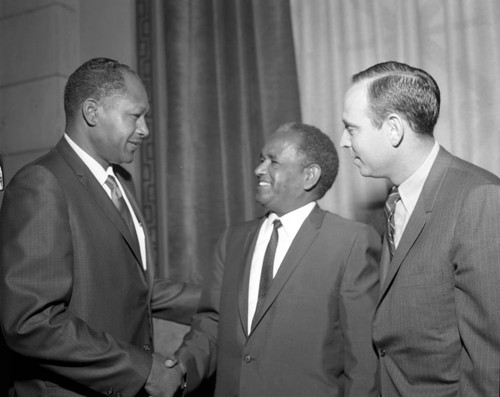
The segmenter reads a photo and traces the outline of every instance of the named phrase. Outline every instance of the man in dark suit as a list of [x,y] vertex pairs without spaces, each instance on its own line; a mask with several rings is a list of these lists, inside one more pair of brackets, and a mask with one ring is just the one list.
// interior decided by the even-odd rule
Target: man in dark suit
[[5,341],[13,356],[12,362],[14,382],[11,392],[17,396],[91,396],[95,395],[132,396],[139,395],[170,396],[181,375],[179,370],[166,368],[162,355],[153,352],[152,314],[175,321],[187,323],[195,311],[199,294],[194,287],[154,279],[154,266],[142,215],[134,196],[130,175],[117,164],[132,162],[136,150],[149,133],[145,119],[149,104],[145,89],[138,75],[125,65],[109,59],[99,58],[84,63],[70,77],[65,89],[66,134],[52,151],[22,169],[12,180],[6,190],[0,214],[0,318]]
[[332,185],[338,171],[338,157],[332,141],[315,127],[290,122],[282,126],[270,136],[262,151],[260,164],[255,171],[258,181],[256,199],[269,211],[266,217],[227,228],[220,239],[215,252],[215,258],[204,284],[198,312],[194,318],[192,329],[186,336],[177,354],[177,360],[187,371],[187,389],[191,390],[216,371],[216,396],[298,397],[375,396],[378,391],[376,379],[377,361],[371,342],[371,322],[378,291],[378,258],[381,240],[372,227],[350,221],[320,209],[316,203]]
[[449,153],[434,140],[433,130],[439,116],[440,94],[436,81],[425,71],[397,62],[386,62],[372,67],[355,75],[345,97],[343,117],[345,128],[340,145],[349,149],[362,175],[387,178],[393,186],[387,204],[388,223],[382,256],[381,293],[375,315],[373,337],[380,359],[382,396],[496,396],[500,392],[500,180],[492,174]]

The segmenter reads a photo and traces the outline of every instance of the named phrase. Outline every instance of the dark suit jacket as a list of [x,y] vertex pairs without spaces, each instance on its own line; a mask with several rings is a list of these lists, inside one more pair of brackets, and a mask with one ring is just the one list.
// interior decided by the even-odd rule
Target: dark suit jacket
[[193,389],[216,369],[216,396],[288,397],[299,396],[331,397],[340,396],[375,396],[378,390],[376,378],[377,362],[371,341],[371,324],[374,307],[379,292],[378,277],[378,262],[380,250],[380,237],[371,227],[353,222],[322,210],[316,206],[300,229],[282,263],[260,311],[255,314],[254,328],[248,337],[247,319],[249,272],[256,239],[262,220],[256,220],[230,228],[222,235],[216,250],[215,261],[205,282],[198,313],[195,317],[192,329],[185,339],[178,353],[188,370],[188,388]]
[[[139,249],[111,200],[90,171],[63,138],[50,153],[22,169],[13,179],[6,190],[0,215],[0,319],[6,342],[14,354],[15,391],[17,396],[93,395],[97,392],[113,395],[133,396],[140,392],[149,374],[153,344],[152,311],[159,311],[158,315],[176,321],[189,322],[190,306],[194,314],[197,301],[195,289],[165,281],[154,282],[153,263],[149,256],[147,272],[143,271]],[[130,189],[131,183],[118,175],[138,216],[143,221]],[[123,169],[117,168],[117,173],[123,173]]]
[[374,321],[374,340],[380,355],[382,396],[455,396],[499,396],[500,351],[500,180],[490,173],[455,157],[441,148],[395,253],[382,289]]

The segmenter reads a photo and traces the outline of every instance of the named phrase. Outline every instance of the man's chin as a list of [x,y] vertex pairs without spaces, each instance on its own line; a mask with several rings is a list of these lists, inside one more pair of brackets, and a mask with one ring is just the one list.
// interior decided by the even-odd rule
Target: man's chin
[[360,163],[356,165],[358,168],[360,175],[364,177],[371,177],[373,176],[371,171],[365,167],[362,163]]
[[266,195],[261,192],[257,191],[256,195],[255,196],[255,201],[262,206],[266,208],[267,208],[267,204],[269,203],[270,199]]
[[131,153],[127,153],[122,156],[121,155],[120,162],[122,164],[128,164],[133,162],[134,158],[134,154],[133,152]]
[[259,204],[263,206],[265,206],[265,200],[263,200],[263,199],[259,193],[258,192],[255,196],[255,201]]

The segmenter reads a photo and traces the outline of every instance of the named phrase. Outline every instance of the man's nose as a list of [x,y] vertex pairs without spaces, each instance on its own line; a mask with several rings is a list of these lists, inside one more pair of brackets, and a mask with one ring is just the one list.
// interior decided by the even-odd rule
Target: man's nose
[[141,136],[146,137],[148,136],[150,132],[148,127],[146,121],[145,117],[141,117],[138,121],[136,129]]
[[259,176],[265,174],[266,170],[266,164],[263,160],[255,169],[254,172],[256,176]]
[[351,143],[350,138],[348,133],[344,130],[341,137],[340,142],[340,146],[346,148],[347,148],[351,146]]

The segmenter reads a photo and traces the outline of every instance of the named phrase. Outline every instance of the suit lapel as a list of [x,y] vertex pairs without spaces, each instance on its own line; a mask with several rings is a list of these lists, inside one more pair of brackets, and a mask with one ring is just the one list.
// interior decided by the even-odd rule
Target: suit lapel
[[[151,246],[151,243],[148,232],[145,228],[146,222],[142,215],[142,213],[134,197],[130,202],[138,219],[140,223],[144,229],[145,240],[146,258],[146,267],[145,274],[146,280],[149,286],[152,287],[154,281],[155,267],[155,263]],[[149,288],[148,298],[148,302],[150,302],[153,288]],[[141,267],[142,265],[142,257],[140,261]],[[139,256],[140,254],[140,247],[139,250]],[[144,269],[142,266],[141,270]]]
[[[139,264],[142,264],[139,247],[134,242],[126,225],[120,214],[104,190],[90,170],[70,146],[63,137],[57,145],[56,148],[78,177],[80,182],[93,200],[125,238],[131,250],[135,256]],[[131,196],[129,192],[127,198]]]
[[[129,244],[137,258],[141,258],[139,261],[142,265],[142,260],[140,253],[140,248],[138,244],[138,240],[132,238],[130,231],[123,220],[122,216],[119,213],[115,206],[115,213],[119,215],[118,219],[115,218],[118,223],[117,225]],[[128,188],[127,183],[121,176],[118,171],[114,173],[120,181],[121,185],[125,192],[126,197],[131,205],[133,210],[136,217],[139,221],[141,225],[145,225],[144,221],[142,218],[141,211],[138,204],[135,199],[135,194]]]
[[248,303],[249,285],[251,265],[254,251],[259,231],[261,226],[265,219],[264,217],[260,221],[254,222],[248,231],[243,244],[242,254],[244,259],[244,266],[240,272],[239,277],[239,308],[240,320],[245,336],[248,335]]
[[[389,264],[387,274],[383,283],[381,293],[381,300],[398,271],[404,259],[422,231],[426,222],[426,214],[424,210],[424,201],[420,197],[405,229],[396,251],[392,260]],[[384,250],[382,260],[389,261],[388,250]]]
[[383,284],[379,301],[379,305],[385,296],[404,260],[424,229],[428,219],[432,213],[434,205],[445,176],[450,164],[452,157],[446,150],[441,147],[428,176],[414,210],[408,222],[392,260],[388,267],[387,275]]
[[259,324],[263,317],[288,281],[297,267],[302,263],[302,259],[314,240],[318,235],[325,213],[316,205],[311,213],[305,220],[294,239],[274,279],[266,297],[263,303],[255,314],[253,320],[254,328]]

